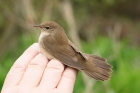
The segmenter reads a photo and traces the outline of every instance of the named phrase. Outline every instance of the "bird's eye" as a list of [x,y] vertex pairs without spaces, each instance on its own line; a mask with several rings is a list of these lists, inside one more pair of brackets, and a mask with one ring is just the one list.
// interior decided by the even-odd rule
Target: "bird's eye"
[[48,26],[44,28],[49,29],[51,28]]

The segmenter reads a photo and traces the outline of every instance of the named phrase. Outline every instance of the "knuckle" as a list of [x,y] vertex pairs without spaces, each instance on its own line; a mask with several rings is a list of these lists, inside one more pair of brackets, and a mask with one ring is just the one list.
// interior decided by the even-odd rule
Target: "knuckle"
[[47,68],[48,67],[49,68],[58,69],[62,69],[63,70],[64,69],[64,65],[60,62],[57,60],[51,60],[48,64]]
[[46,66],[47,62],[47,60],[43,55],[39,54],[35,57],[37,58],[32,59],[30,63],[29,62],[29,66],[33,67],[37,67],[44,68]]
[[16,63],[12,66],[11,70],[12,69],[19,69],[24,70],[28,67],[27,66],[26,64]]

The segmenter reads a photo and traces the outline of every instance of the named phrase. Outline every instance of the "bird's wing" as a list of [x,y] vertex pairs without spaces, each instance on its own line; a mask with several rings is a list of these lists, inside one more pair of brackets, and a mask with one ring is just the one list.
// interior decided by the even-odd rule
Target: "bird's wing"
[[80,55],[68,44],[62,45],[57,46],[59,45],[52,44],[47,42],[43,42],[43,46],[44,50],[48,51],[49,53],[57,59],[59,60],[66,65],[67,65],[74,68],[79,69],[84,69],[84,68],[80,62],[79,61],[76,55]]
[[78,53],[85,59],[87,59],[87,58],[83,53],[82,54],[80,50],[79,52],[79,50],[69,39],[69,45]]

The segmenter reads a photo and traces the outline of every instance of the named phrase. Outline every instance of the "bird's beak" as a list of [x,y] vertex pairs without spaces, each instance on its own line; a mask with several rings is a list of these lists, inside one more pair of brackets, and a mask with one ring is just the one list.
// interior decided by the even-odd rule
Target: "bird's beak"
[[32,27],[37,27],[41,28],[41,26],[39,25],[35,25]]

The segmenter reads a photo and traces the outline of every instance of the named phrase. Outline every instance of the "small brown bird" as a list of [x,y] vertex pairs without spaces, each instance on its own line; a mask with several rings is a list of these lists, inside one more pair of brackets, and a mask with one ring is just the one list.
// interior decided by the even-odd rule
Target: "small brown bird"
[[65,33],[63,28],[58,24],[56,22],[50,21],[48,21],[43,23],[40,25],[36,25],[32,27],[37,27],[41,28],[41,33],[39,38],[39,42],[41,53],[45,55],[48,59],[57,59],[62,62],[62,63],[66,65],[77,69],[82,71],[87,75],[97,80],[103,80],[101,81],[108,80],[110,78],[110,74],[112,71],[112,66],[107,63],[105,59],[99,56],[90,54],[86,54],[79,51],[77,47],[68,39]]

